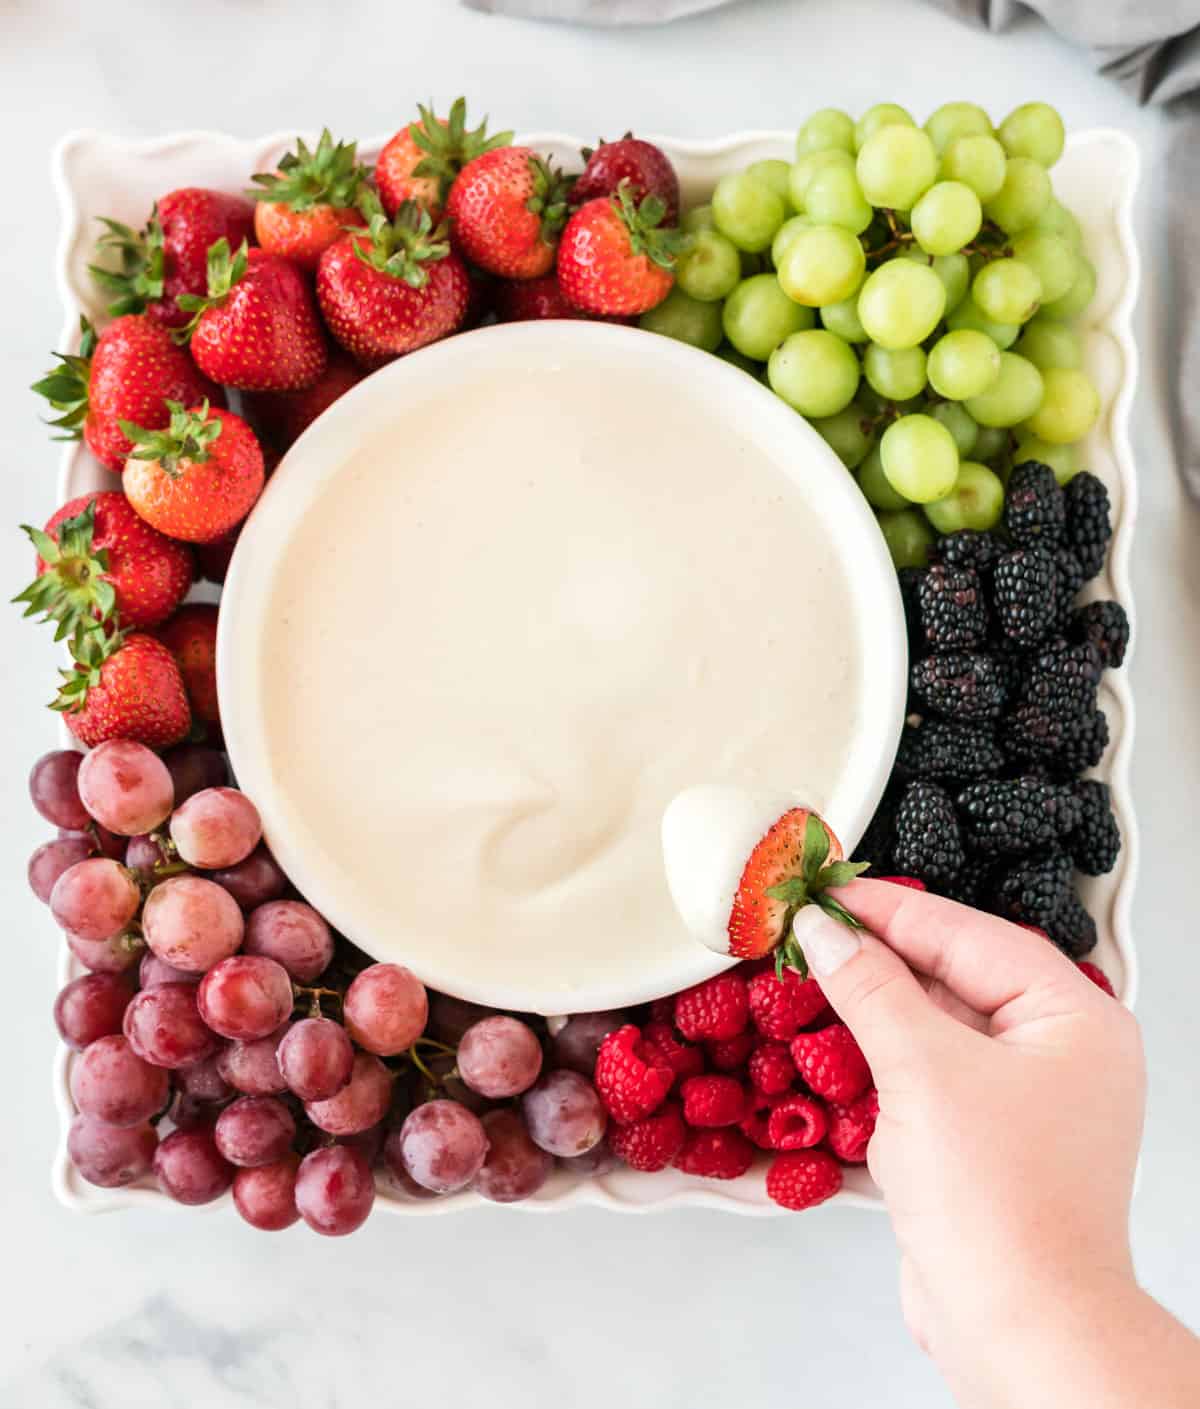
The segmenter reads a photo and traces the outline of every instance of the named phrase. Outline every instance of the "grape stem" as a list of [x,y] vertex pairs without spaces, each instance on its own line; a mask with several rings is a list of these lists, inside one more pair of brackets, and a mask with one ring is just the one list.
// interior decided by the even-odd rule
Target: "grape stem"
[[323,1017],[321,1002],[321,997],[332,997],[339,1002],[343,1002],[343,995],[340,990],[316,986],[306,986],[292,983],[294,1004],[300,1004],[306,995],[310,1003],[308,1017]]

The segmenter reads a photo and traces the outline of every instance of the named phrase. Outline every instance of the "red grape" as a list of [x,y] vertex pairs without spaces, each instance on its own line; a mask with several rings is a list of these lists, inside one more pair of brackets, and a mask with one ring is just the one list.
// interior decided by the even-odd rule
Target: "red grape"
[[191,1129],[177,1129],[158,1144],[153,1163],[154,1172],[165,1193],[178,1202],[190,1205],[199,1205],[213,1201],[228,1189],[233,1181],[234,1169],[219,1153],[211,1130],[203,1126]]
[[72,1122],[67,1141],[68,1156],[80,1175],[90,1183],[107,1188],[127,1186],[151,1171],[158,1140],[153,1126],[145,1122],[126,1128],[116,1127],[85,1115],[77,1115]]
[[249,1041],[230,1042],[218,1055],[218,1067],[224,1080],[237,1091],[251,1095],[272,1095],[281,1093],[287,1089],[278,1060],[278,1049],[290,1025],[286,1024],[265,1037]]
[[306,1103],[305,1110],[312,1123],[328,1133],[338,1136],[355,1134],[366,1130],[383,1119],[389,1109],[392,1093],[392,1075],[378,1058],[368,1053],[358,1052],[355,1056],[351,1079],[335,1095],[323,1100]]
[[51,911],[60,927],[83,939],[104,940],[121,933],[135,916],[141,900],[140,891],[133,874],[118,862],[107,858],[93,857],[78,862],[63,873],[55,883],[49,901]]
[[349,1135],[338,1137],[336,1143],[359,1150],[367,1160],[369,1165],[374,1165],[382,1151],[388,1130],[386,1121],[372,1126],[365,1130]]
[[133,994],[133,986],[127,977],[109,973],[90,973],[70,981],[60,992],[54,1004],[54,1020],[63,1043],[80,1052],[98,1038],[121,1033],[123,1015]]
[[354,1067],[354,1052],[350,1039],[342,1026],[324,1017],[304,1018],[293,1024],[280,1043],[277,1052],[278,1066],[288,1089],[304,1101],[321,1101],[333,1096],[349,1082]]
[[484,1198],[500,1203],[515,1202],[529,1198],[541,1188],[553,1168],[553,1158],[533,1143],[521,1119],[512,1110],[503,1109],[490,1112],[481,1119],[490,1147],[472,1187]]
[[288,1153],[275,1162],[253,1168],[240,1168],[235,1175],[232,1188],[233,1201],[241,1217],[258,1230],[278,1231],[293,1225],[301,1217],[296,1205],[295,1188],[300,1159],[295,1153]]
[[221,1108],[221,1104],[200,1099],[180,1089],[176,1094],[168,1113],[171,1124],[178,1130],[189,1130],[201,1128],[211,1131]]
[[570,1157],[560,1157],[559,1162],[564,1169],[583,1177],[596,1177],[608,1173],[621,1166],[622,1162],[609,1145],[606,1137],[587,1151],[579,1155]]
[[534,1084],[541,1070],[542,1050],[536,1034],[526,1024],[507,1016],[495,1016],[478,1021],[463,1035],[458,1048],[458,1068],[463,1081],[474,1091],[493,1099],[509,1097],[522,1093]]
[[384,1156],[390,1167],[404,1169],[417,1184],[437,1193],[450,1193],[467,1186],[479,1173],[488,1150],[488,1140],[480,1119],[457,1102],[441,1099],[425,1103],[411,1112],[400,1128],[390,1133],[384,1145]]
[[[127,838],[117,834],[98,824],[92,823],[83,834],[91,840],[93,847],[93,853],[119,861],[123,861],[128,842]],[[60,833],[60,835],[78,835],[75,833]]]
[[198,984],[202,975],[179,969],[159,958],[148,948],[142,955],[139,970],[139,987],[144,990],[166,983],[185,983]]
[[124,864],[129,868],[140,873],[145,881],[153,878],[155,867],[166,862],[168,858],[158,840],[152,834],[144,834],[130,837],[124,853]]
[[261,839],[262,827],[257,808],[245,794],[229,787],[215,787],[197,792],[175,810],[170,822],[170,833],[181,858],[189,864],[205,869],[225,869],[235,865],[249,856]]
[[174,804],[174,789],[170,772],[159,756],[146,746],[131,739],[113,738],[99,744],[86,755],[79,767],[77,783],[79,796],[91,817],[114,833],[130,836],[151,832],[168,818]]
[[124,1016],[123,1031],[136,1054],[153,1065],[170,1069],[185,1067],[214,1055],[218,1047],[218,1040],[201,1019],[197,1004],[197,987],[190,983],[166,983],[139,992],[129,1005]]
[[418,1184],[398,1162],[393,1166],[386,1158],[382,1166],[386,1186],[407,1198],[426,1200],[435,1199],[443,1196]]
[[93,972],[106,973],[121,973],[131,968],[145,951],[144,941],[138,936],[130,934],[121,934],[105,940],[88,940],[66,932],[65,938],[71,953],[87,968]]
[[464,1034],[473,1024],[485,1017],[492,1015],[492,1011],[481,1005],[430,990],[428,994],[429,1014],[425,1031],[427,1036],[445,1044],[456,1047]]
[[570,1017],[565,1025],[552,1040],[551,1051],[555,1065],[576,1071],[590,1078],[594,1071],[598,1048],[604,1038],[630,1021],[627,1013],[618,1010],[580,1014]]
[[70,1081],[72,1099],[80,1113],[116,1126],[129,1127],[142,1123],[164,1107],[169,1093],[169,1080],[166,1070],[142,1060],[123,1035],[109,1035],[93,1041],[73,1063]]
[[252,910],[281,896],[287,888],[287,877],[265,844],[260,844],[250,855],[232,867],[211,871],[210,878],[229,892],[243,910]]
[[175,806],[179,806],[196,793],[204,789],[226,786],[229,775],[225,760],[218,750],[202,745],[184,743],[168,750],[161,756],[171,775],[173,783]]
[[239,1167],[255,1167],[273,1163],[283,1158],[289,1151],[296,1132],[296,1123],[286,1105],[273,1096],[242,1096],[226,1107],[217,1119],[214,1132],[217,1147],[223,1157]]
[[83,755],[76,751],[67,749],[48,752],[35,762],[29,776],[29,791],[34,806],[41,816],[53,825],[70,830],[78,831],[86,828],[91,820],[79,794],[77,778]]
[[295,1202],[301,1216],[315,1232],[328,1236],[341,1236],[353,1232],[365,1222],[370,1213],[375,1197],[375,1186],[369,1163],[360,1151],[346,1146],[335,1145],[313,1151],[301,1161],[295,1181]]
[[326,921],[314,908],[301,901],[273,900],[252,910],[247,918],[243,948],[246,953],[264,955],[282,964],[292,978],[299,983],[310,983],[322,973],[333,957],[334,945],[332,934]]
[[87,859],[95,853],[95,847],[91,838],[82,833],[72,833],[43,843],[32,853],[28,865],[27,872],[30,888],[43,903],[48,903],[55,883],[64,872],[77,863]]
[[207,1025],[222,1036],[237,1040],[250,1041],[270,1035],[290,1016],[293,1006],[292,983],[285,969],[274,960],[262,956],[239,954],[219,961],[204,977],[198,991],[199,1010]]
[[379,963],[370,966],[359,973],[346,990],[343,1007],[343,1018],[346,1029],[357,1044],[367,1050],[381,1056],[395,1055],[407,1049],[423,1032],[428,1015],[427,995],[423,986],[407,968],[397,964]]
[[181,1093],[198,1102],[213,1103],[226,1101],[234,1095],[233,1087],[223,1078],[219,1064],[222,1049],[204,1059],[178,1071],[174,1082]]
[[583,1154],[599,1142],[605,1132],[607,1119],[604,1107],[595,1089],[587,1079],[576,1071],[557,1070],[546,1074],[522,1097],[522,1111],[530,1137],[539,1147],[553,1155],[568,1157]]
[[229,893],[209,880],[194,875],[178,875],[155,885],[145,900],[142,918],[143,931],[147,944],[160,959],[188,972],[204,973],[217,963],[235,953],[242,941],[244,924],[240,909]]

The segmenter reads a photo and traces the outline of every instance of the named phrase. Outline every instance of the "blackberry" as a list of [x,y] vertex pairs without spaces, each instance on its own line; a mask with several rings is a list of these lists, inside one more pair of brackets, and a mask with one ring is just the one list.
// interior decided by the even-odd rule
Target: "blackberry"
[[967,782],[996,775],[1005,765],[1005,755],[998,744],[993,727],[929,718],[917,724],[906,724],[900,742],[895,765],[898,772],[907,776],[938,782]]
[[1065,629],[1070,617],[1077,596],[1086,580],[1082,565],[1076,553],[1071,548],[1061,547],[1054,554],[1057,581],[1056,586],[1056,606],[1055,621],[1060,628]]
[[1058,575],[1053,556],[1041,547],[1018,548],[1000,557],[995,566],[992,579],[992,598],[998,626],[1008,642],[1023,648],[1031,648],[1042,642],[1055,623],[1058,612]]
[[1075,783],[1074,793],[1080,808],[1080,818],[1067,840],[1067,846],[1077,869],[1095,877],[1107,873],[1115,867],[1121,844],[1120,832],[1111,807],[1110,791],[1107,785],[1094,779]]
[[1052,717],[1064,723],[1071,723],[1095,707],[1096,693],[1103,669],[1099,651],[1090,641],[1070,643],[1060,638],[1048,644],[1029,660],[1021,693],[1021,704],[1039,704]]
[[921,879],[931,886],[950,883],[965,862],[965,854],[957,817],[949,794],[932,782],[918,781],[910,784],[902,796],[896,819],[896,833],[892,860],[899,873]]
[[899,569],[897,575],[905,618],[910,657],[914,657],[922,652],[924,648],[918,597],[920,585],[928,570],[924,568],[903,567]]
[[1044,926],[1055,945],[1076,962],[1083,958],[1094,949],[1098,941],[1097,927],[1092,917],[1072,889],[1064,899],[1059,909]]
[[883,796],[852,855],[853,860],[870,862],[873,868],[882,871],[890,865],[895,836],[896,815],[903,789],[900,783],[894,779],[889,781]]
[[910,673],[910,684],[915,697],[929,710],[948,718],[971,722],[998,718],[1009,698],[1009,684],[1005,671],[993,655],[980,652],[948,652],[929,656],[913,664]]
[[1021,704],[1001,722],[998,733],[999,741],[1006,755],[1022,765],[1021,772],[1025,771],[1025,763],[1030,760],[1048,760],[1058,756],[1063,749],[1074,721],[1058,719],[1039,703]]
[[1090,603],[1075,610],[1070,616],[1068,628],[1071,638],[1077,641],[1089,641],[1097,648],[1104,668],[1118,668],[1123,664],[1130,637],[1130,625],[1124,608],[1117,601],[1105,600]]
[[972,784],[960,793],[956,801],[966,840],[979,852],[986,855],[1019,855],[1045,851],[1080,825],[1083,807],[1073,791],[1061,785],[1027,776],[1009,780],[993,780]]
[[987,897],[992,870],[992,863],[988,858],[968,856],[953,880],[935,887],[936,893],[975,908],[982,908]]
[[1109,730],[1106,717],[1098,707],[1081,716],[1079,720],[1062,731],[1062,737],[1049,762],[1050,770],[1059,778],[1072,780],[1099,764],[1109,741]]
[[1108,545],[1112,535],[1109,495],[1103,483],[1092,473],[1085,471],[1074,476],[1068,483],[1064,492],[1066,511],[1066,525],[1065,542],[1076,552],[1088,581],[1103,569]]
[[917,586],[917,599],[921,625],[927,647],[937,650],[974,647],[982,642],[987,633],[987,611],[981,582],[975,570],[969,567],[960,568],[937,565],[928,569]]
[[955,567],[971,567],[981,574],[989,571],[1004,549],[1003,543],[992,533],[965,529],[937,538],[930,555],[932,562]]
[[1024,859],[1003,870],[994,883],[992,901],[996,913],[1015,922],[1035,925],[1049,931],[1050,923],[1071,894],[1072,864],[1069,856],[1060,852],[1053,852],[1039,859]]
[[1027,460],[1013,468],[1008,481],[1003,521],[1011,541],[1019,547],[1055,548],[1063,539],[1066,516],[1066,508],[1063,491],[1050,467],[1035,460]]

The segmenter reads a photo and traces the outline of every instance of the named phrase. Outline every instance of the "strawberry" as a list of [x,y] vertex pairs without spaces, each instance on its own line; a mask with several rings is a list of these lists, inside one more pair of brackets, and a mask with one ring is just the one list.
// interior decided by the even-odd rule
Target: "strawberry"
[[435,221],[440,217],[451,185],[461,169],[469,162],[486,152],[506,146],[512,141],[513,132],[504,132],[490,137],[486,135],[486,120],[473,132],[466,128],[466,101],[460,97],[452,105],[447,119],[437,118],[431,110],[418,104],[419,120],[400,129],[382,148],[375,166],[375,182],[386,213],[393,217],[405,201],[412,200],[425,207]]
[[505,280],[498,285],[495,299],[496,311],[500,322],[557,319],[579,320],[589,317],[584,312],[571,306],[563,295],[556,276],[552,273],[528,280]]
[[202,579],[217,584],[224,583],[235,547],[243,524],[238,524],[226,534],[211,543],[195,545],[195,552],[199,574]]
[[451,250],[441,229],[434,229],[429,214],[412,202],[406,202],[390,223],[375,197],[367,196],[362,204],[370,222],[367,235],[347,234],[323,254],[317,273],[317,292],[322,313],[333,336],[364,366],[371,369],[459,330],[467,314],[471,285],[465,264]]
[[364,372],[342,350],[335,350],[330,356],[325,370],[313,385],[301,391],[247,393],[242,399],[248,418],[260,434],[266,436],[272,444],[286,451],[305,429],[336,400],[362,379]]
[[202,722],[220,725],[216,675],[216,646],[218,607],[210,603],[191,603],[180,608],[172,618],[154,634],[169,649],[180,671],[193,717]]
[[678,221],[680,193],[678,177],[670,160],[657,146],[626,133],[622,139],[610,142],[601,141],[594,150],[585,148],[582,153],[586,164],[572,191],[572,204],[577,206],[595,198],[616,195],[622,182],[628,180],[633,198],[640,202],[646,195],[655,195],[664,203],[664,224],[673,225]]
[[255,201],[254,230],[263,251],[288,258],[303,269],[314,271],[324,249],[341,237],[346,226],[361,226],[364,222],[356,203],[367,172],[356,160],[356,143],[334,142],[328,128],[323,130],[314,152],[302,139],[280,161],[276,173],[257,173],[250,179],[263,189],[246,193]]
[[126,494],[136,512],[159,531],[187,542],[210,543],[220,539],[244,519],[260,493],[264,482],[264,457],[250,426],[233,412],[209,408],[206,402],[189,411],[178,403],[171,403],[171,423],[165,431],[151,431],[126,423],[127,432],[135,442],[122,477]]
[[682,238],[676,230],[661,228],[666,206],[657,196],[646,196],[638,205],[628,183],[622,183],[616,196],[596,198],[583,204],[570,218],[563,233],[557,263],[559,284],[568,302],[588,312],[603,315],[630,315],[644,313],[664,300],[674,284],[674,257]]
[[813,902],[853,927],[858,924],[828,892],[828,888],[842,885],[867,868],[866,863],[845,863],[840,842],[825,822],[809,809],[796,807],[783,814],[756,845],[744,868],[735,896],[728,925],[730,953],[741,958],[758,958],[775,950],[780,978],[786,962],[805,978],[808,967],[789,929],[796,909]]
[[190,187],[172,191],[158,201],[145,228],[139,233],[113,220],[101,218],[108,232],[96,243],[101,256],[116,253],[121,263],[117,272],[94,264],[88,268],[98,285],[116,298],[106,309],[111,316],[144,312],[154,321],[170,328],[186,326],[190,315],[177,302],[179,294],[203,295],[207,288],[207,256],[210,245],[223,238],[233,249],[253,237],[255,207],[243,198],[204,188]]
[[183,681],[171,653],[160,641],[144,633],[105,632],[94,627],[79,629],[72,642],[73,668],[62,671],[63,683],[52,708],[62,713],[70,732],[89,749],[111,738],[132,739],[159,750],[182,740],[190,729],[190,715]]
[[549,272],[554,263],[555,248],[567,214],[568,180],[528,147],[506,147],[484,153],[465,165],[452,184],[446,204],[455,247],[467,258],[486,271],[508,278],[534,278]]
[[189,330],[192,357],[204,373],[224,385],[251,391],[295,391],[314,384],[326,367],[327,348],[308,282],[295,265],[281,256],[248,249],[245,243],[233,255],[227,242],[221,239],[209,250],[207,295],[180,295],[180,305],[194,314]]
[[142,314],[118,317],[98,338],[87,319],[81,319],[81,340],[78,354],[56,354],[61,364],[31,388],[63,415],[49,423],[65,432],[65,439],[83,439],[93,454],[107,469],[120,473],[130,449],[130,441],[119,426],[122,419],[157,430],[169,422],[168,399],[190,404],[207,398],[212,404],[224,406],[223,392],[199,372],[186,351],[175,344],[169,332]]
[[122,492],[102,491],[82,495],[61,506],[40,531],[23,525],[38,554],[37,579],[14,600],[27,603],[26,616],[38,613],[58,624],[56,638],[60,640],[91,620],[105,621],[114,616],[126,631],[156,626],[172,614],[190,588],[195,573],[191,549],[161,534],[138,516]]

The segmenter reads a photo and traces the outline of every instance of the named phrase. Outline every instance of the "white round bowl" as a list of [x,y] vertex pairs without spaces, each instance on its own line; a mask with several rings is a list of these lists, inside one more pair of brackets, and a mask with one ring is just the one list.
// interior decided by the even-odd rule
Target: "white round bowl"
[[[730,961],[703,948],[682,927],[628,971],[597,980],[570,970],[568,956],[550,954],[538,972],[480,984],[471,952],[458,951],[439,934],[405,934],[401,953],[394,935],[381,934],[381,896],[368,897],[294,811],[272,773],[262,672],[272,629],[272,586],[282,551],[313,504],[353,452],[452,386],[520,366],[536,402],[540,372],[576,366],[602,387],[606,368],[636,371],[669,390],[686,385],[689,411],[734,428],[803,488],[848,586],[844,612],[861,651],[857,741],[825,810],[848,850],[857,842],[885,786],[903,719],[906,685],[905,629],[894,569],[873,516],[851,476],[816,431],[755,379],[722,360],[672,340],[613,325],[566,321],[520,323],[483,328],[439,343],[378,370],[338,401],[296,442],[280,465],[241,535],[222,598],[218,646],[218,675],[224,735],[239,784],[261,808],[267,841],[296,886],[340,931],[377,959],[402,959],[429,987],[490,1006],[549,1014],[617,1008],[680,989],[726,968]],[[774,562],[757,567],[780,578],[781,636],[787,642],[789,602],[795,609],[795,650],[805,650],[803,564]],[[403,640],[384,641],[380,623],[364,623],[362,630],[380,637],[380,649],[403,652]],[[320,688],[353,689],[353,682],[324,682]],[[489,429],[480,424],[481,456]],[[447,533],[446,553],[454,553],[452,533]]]

